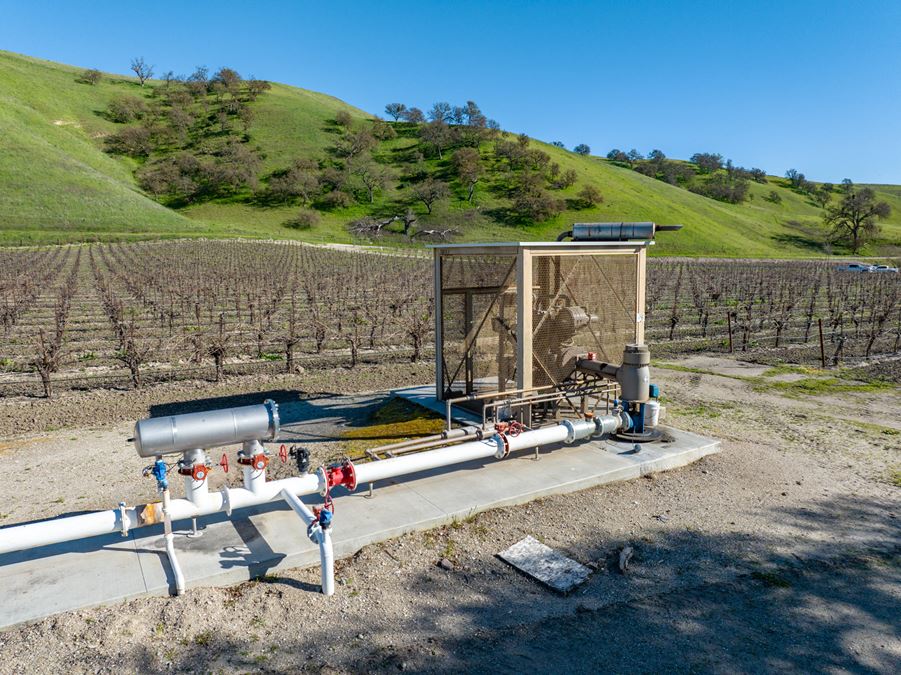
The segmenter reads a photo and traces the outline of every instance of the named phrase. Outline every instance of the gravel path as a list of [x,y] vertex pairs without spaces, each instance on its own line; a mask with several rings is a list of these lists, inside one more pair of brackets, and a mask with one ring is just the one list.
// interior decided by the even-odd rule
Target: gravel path
[[[462,671],[539,672],[779,671],[894,672],[901,657],[898,615],[901,539],[899,491],[890,474],[901,467],[901,443],[893,428],[872,424],[870,397],[844,393],[840,399],[793,399],[757,390],[741,379],[657,368],[655,378],[666,391],[671,424],[723,439],[723,452],[678,471],[485,513],[455,526],[406,536],[364,549],[338,565],[339,593],[329,600],[316,593],[318,570],[296,570],[234,587],[191,590],[181,598],[143,598],[112,607],[72,612],[0,633],[0,673],[166,671],[458,672]],[[569,597],[556,596],[501,563],[494,555],[528,533],[597,570],[585,585]],[[36,467],[24,481],[46,484],[46,476],[30,478],[65,438],[81,438],[83,430],[50,432],[54,446],[39,440],[15,449]],[[118,426],[102,426],[91,453],[85,450],[85,480],[93,480],[89,462],[112,448],[113,438],[123,459],[133,451],[122,445]],[[636,550],[631,569],[621,575],[614,562],[625,544]],[[46,494],[72,496],[70,473]],[[880,406],[898,409],[898,390],[878,394]],[[125,469],[133,491],[143,484]],[[453,563],[450,571],[435,565],[442,557]]]

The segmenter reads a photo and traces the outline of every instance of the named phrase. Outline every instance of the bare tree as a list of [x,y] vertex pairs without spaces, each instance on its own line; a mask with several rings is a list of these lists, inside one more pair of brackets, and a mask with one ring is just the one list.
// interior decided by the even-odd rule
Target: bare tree
[[130,68],[135,74],[138,79],[142,88],[144,86],[145,82],[153,76],[154,66],[147,64],[142,57],[137,57],[132,59]]
[[431,214],[433,205],[437,202],[445,198],[450,194],[447,185],[441,181],[429,177],[412,188],[413,195],[426,206],[428,214]]
[[374,193],[384,189],[388,182],[390,175],[386,167],[373,161],[364,161],[354,167],[353,172],[359,179],[367,193],[369,202],[374,203]]
[[403,112],[402,116],[404,120],[408,122],[417,124],[425,122],[425,116],[421,109],[414,107]]
[[443,119],[439,118],[423,126],[420,133],[420,137],[424,143],[434,149],[438,155],[439,159],[443,159],[443,150],[449,146],[452,139],[451,128],[445,123]]
[[475,148],[461,148],[454,153],[453,160],[456,169],[461,183],[468,191],[468,201],[472,203],[475,187],[482,175],[483,171],[479,151]]
[[828,207],[824,219],[825,224],[832,228],[834,239],[847,242],[853,253],[857,253],[866,242],[877,235],[879,231],[877,219],[889,217],[891,210],[890,205],[884,201],[877,201],[876,193],[870,188],[864,188],[857,190],[851,188],[844,196],[839,203]]
[[224,313],[220,313],[219,320],[218,334],[213,337],[209,342],[208,353],[214,360],[215,370],[215,381],[220,382],[224,368],[224,362],[228,352],[231,335],[225,332],[225,324]]
[[386,114],[392,117],[395,122],[404,117],[407,110],[406,104],[400,103],[390,103],[386,105],[385,110]]
[[429,120],[433,122],[439,121],[449,123],[453,121],[452,109],[449,103],[445,102],[438,102],[433,105],[428,114]]

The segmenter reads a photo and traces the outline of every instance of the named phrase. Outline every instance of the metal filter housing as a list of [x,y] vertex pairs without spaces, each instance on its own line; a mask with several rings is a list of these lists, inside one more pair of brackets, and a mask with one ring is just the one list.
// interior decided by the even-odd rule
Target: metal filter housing
[[140,420],[135,425],[133,442],[140,457],[151,457],[197,449],[205,449],[254,440],[272,440],[277,437],[280,427],[278,405],[270,398],[262,404]]

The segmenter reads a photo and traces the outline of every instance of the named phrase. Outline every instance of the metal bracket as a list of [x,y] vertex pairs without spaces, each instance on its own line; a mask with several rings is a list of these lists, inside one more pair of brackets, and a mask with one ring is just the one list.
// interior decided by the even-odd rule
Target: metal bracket
[[223,485],[222,489],[220,491],[223,497],[223,502],[224,508],[226,515],[230,517],[232,514],[232,507],[230,497],[230,493],[229,489],[227,485]]
[[128,517],[126,510],[126,501],[120,501],[118,505],[118,510],[120,515],[121,533],[123,537],[127,537],[129,532],[130,519]]

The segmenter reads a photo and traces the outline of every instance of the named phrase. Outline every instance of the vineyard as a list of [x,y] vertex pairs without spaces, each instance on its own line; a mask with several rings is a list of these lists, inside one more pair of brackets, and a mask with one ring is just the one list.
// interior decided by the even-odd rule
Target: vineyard
[[[135,387],[172,379],[219,379],[227,375],[266,372],[299,372],[302,368],[352,366],[361,363],[431,358],[433,325],[431,259],[421,253],[376,253],[283,243],[230,241],[183,241],[86,245],[0,251],[0,395],[51,395],[60,388]],[[829,263],[714,261],[658,259],[649,261],[647,300],[647,340],[658,357],[709,351],[728,351],[793,362],[831,365],[898,352],[901,345],[901,282],[896,275],[837,273]]]

